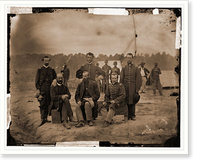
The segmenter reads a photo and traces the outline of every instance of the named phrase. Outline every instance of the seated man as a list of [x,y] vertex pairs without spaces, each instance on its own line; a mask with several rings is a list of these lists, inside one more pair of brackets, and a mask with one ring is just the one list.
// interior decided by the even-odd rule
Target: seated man
[[[105,107],[102,107],[101,112],[103,120],[105,120],[103,126],[101,127],[107,127],[111,124],[112,120],[112,118],[116,115],[124,115],[124,119],[126,123],[128,120],[128,108],[125,102],[125,100],[126,94],[124,85],[120,83],[118,83],[118,74],[116,73],[112,73],[111,78],[111,82],[109,86],[108,91],[105,95],[105,99],[103,103],[103,106]],[[108,112],[106,111],[109,110]]]
[[[93,126],[93,122],[92,111],[93,107],[97,106],[97,100],[99,99],[100,95],[100,93],[97,85],[96,82],[89,79],[89,75],[88,71],[83,71],[83,79],[81,83],[79,84],[75,93],[75,99],[77,104],[76,109],[76,115],[79,123],[75,126],[78,127],[83,127],[84,125],[84,120],[86,120],[87,121],[89,126]],[[85,119],[84,117],[85,114]]]
[[[75,121],[75,117],[74,119],[73,114],[69,101],[71,97],[71,95],[67,86],[63,84],[63,78],[62,74],[57,74],[57,82],[56,86],[51,86],[50,93],[51,97],[51,101],[50,110],[53,109],[57,109],[59,113],[61,110],[62,119],[64,120],[62,125],[68,129],[72,128],[71,127],[68,123],[68,119],[69,117],[69,121]],[[50,114],[51,116],[51,113]]]

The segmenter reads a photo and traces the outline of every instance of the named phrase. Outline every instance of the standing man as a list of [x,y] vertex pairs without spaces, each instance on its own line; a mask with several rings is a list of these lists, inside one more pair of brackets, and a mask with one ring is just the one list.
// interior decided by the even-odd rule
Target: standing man
[[[101,91],[101,81],[103,78],[98,72],[97,70],[96,72],[95,81],[96,81],[99,91],[100,93]],[[96,66],[99,67],[99,63],[97,61]]]
[[151,74],[151,76],[150,77],[153,84],[153,92],[155,96],[156,94],[156,90],[157,88],[160,94],[161,96],[162,94],[162,85],[161,85],[159,76],[161,73],[161,72],[160,68],[156,67],[158,66],[158,63],[154,63],[155,65],[156,66],[152,69]]
[[125,86],[126,94],[126,102],[128,106],[128,119],[133,120],[135,120],[135,105],[139,100],[139,93],[138,93],[141,87],[142,81],[141,75],[139,70],[132,62],[133,58],[133,54],[132,53],[128,53],[126,57],[127,61],[127,65],[124,67],[122,69],[120,76],[120,82]]
[[[111,124],[112,120],[115,115],[124,115],[124,120],[127,121],[128,121],[128,108],[125,101],[126,94],[124,85],[120,83],[118,83],[118,73],[112,73],[111,78],[111,82],[109,85],[108,91],[105,95],[105,99],[103,103],[104,106],[101,110],[102,117],[104,121],[104,123],[102,127],[107,127]],[[109,111],[107,113],[107,109],[108,107]]]
[[103,80],[102,81],[103,92],[106,93],[108,88],[109,82],[109,77],[111,70],[111,68],[108,64],[108,60],[105,60],[105,65],[101,68],[104,70],[105,74],[105,76]]
[[52,83],[52,82],[56,77],[56,73],[54,69],[53,69],[49,66],[50,58],[47,56],[46,56],[41,60],[44,61],[44,65],[40,68],[37,71],[35,83],[35,86],[37,90],[36,97],[37,97],[40,104],[40,110],[41,118],[42,122],[41,122],[40,126],[47,122],[49,123],[50,121],[47,120],[48,110],[48,108],[50,104],[51,99],[50,96],[50,87]]
[[146,84],[147,78],[149,74],[150,73],[148,69],[144,67],[145,63],[143,62],[140,64],[139,71],[140,69],[140,73],[142,77],[142,84],[140,92],[143,93],[145,93]]
[[68,67],[67,69],[67,65],[65,62],[64,65],[61,71],[62,74],[64,79],[64,83],[66,86],[69,79],[70,75],[70,71]]
[[117,61],[114,61],[113,64],[114,66],[111,70],[111,74],[114,73],[118,73],[116,74],[120,75],[120,70],[117,66]]
[[86,64],[82,66],[81,67],[78,71],[77,69],[76,76],[77,78],[81,79],[82,77],[82,72],[86,70],[87,70],[89,75],[88,78],[93,81],[95,81],[95,78],[97,71],[99,75],[105,76],[105,72],[100,68],[97,66],[96,66],[92,63],[94,58],[94,54],[90,52],[86,54],[87,64]]
[[[55,86],[51,86],[50,92],[52,103],[52,108],[49,108],[51,112],[51,109],[56,109],[61,113],[63,121],[63,126],[67,128],[68,129],[72,128],[71,127],[68,123],[68,120],[74,122],[75,122],[75,117],[74,119],[73,114],[69,100],[70,100],[71,96],[70,92],[67,86],[63,84],[63,75],[61,74],[57,74],[57,85]],[[51,116],[51,113],[50,114]]]
[[98,109],[94,107],[97,107],[97,100],[99,99],[100,95],[96,82],[89,79],[89,73],[88,71],[84,71],[83,74],[83,79],[81,83],[79,84],[75,93],[75,99],[77,104],[76,109],[76,114],[78,121],[78,125],[77,123],[76,127],[83,127],[84,125],[84,120],[86,120],[87,121],[89,126],[93,126],[93,122],[92,118],[94,117],[94,111],[92,110],[96,109],[96,110]]

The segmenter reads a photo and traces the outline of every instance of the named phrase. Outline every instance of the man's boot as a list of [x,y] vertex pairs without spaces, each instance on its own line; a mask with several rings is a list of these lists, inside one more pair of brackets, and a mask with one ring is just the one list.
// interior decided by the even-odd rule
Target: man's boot
[[45,119],[42,119],[42,121],[40,125],[39,126],[39,127],[43,125],[44,123],[45,125]]
[[64,120],[63,125],[65,128],[70,129],[71,129],[71,127],[66,120]]

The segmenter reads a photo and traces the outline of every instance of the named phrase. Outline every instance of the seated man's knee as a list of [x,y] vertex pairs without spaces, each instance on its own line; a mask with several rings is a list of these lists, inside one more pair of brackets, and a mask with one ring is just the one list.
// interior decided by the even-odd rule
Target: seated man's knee
[[69,100],[70,99],[66,98],[65,97],[64,102],[69,102]]
[[85,102],[85,106],[90,106],[90,103],[89,102]]

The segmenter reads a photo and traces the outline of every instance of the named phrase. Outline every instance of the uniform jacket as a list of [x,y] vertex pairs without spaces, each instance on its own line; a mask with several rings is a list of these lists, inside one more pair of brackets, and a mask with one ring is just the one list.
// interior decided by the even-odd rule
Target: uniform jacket
[[44,80],[48,80],[50,86],[52,82],[56,77],[56,73],[55,70],[50,67],[46,68],[43,66],[37,70],[36,78],[35,81],[35,85],[36,89],[39,89],[40,91],[42,84],[46,81]]
[[37,70],[36,78],[35,83],[35,87],[40,91],[40,95],[44,96],[43,97],[43,98],[40,102],[40,108],[44,108],[48,107],[51,101],[50,92],[50,85],[51,85],[53,80],[56,78],[56,74],[55,70],[50,67],[46,68],[43,66]]
[[127,115],[128,113],[128,108],[125,101],[126,95],[125,88],[123,84],[116,82],[118,83],[113,84],[109,84],[109,88],[107,93],[105,95],[105,99],[104,101],[108,103],[110,102],[108,101],[114,100],[115,102],[115,104],[110,104],[109,108],[110,107],[113,108],[115,110],[115,114],[118,115]]
[[159,80],[159,76],[161,73],[161,72],[160,68],[153,68],[151,72],[151,75],[150,76],[152,80],[157,80],[158,81]]
[[[89,73],[89,79],[95,81],[96,73],[98,72],[99,75],[105,76],[105,72],[100,68],[94,65],[95,64],[90,64],[88,63],[82,66],[81,67],[78,71],[80,70],[81,71],[87,70]],[[79,75],[75,76],[78,77],[78,76]]]
[[[94,102],[98,100],[100,96],[100,91],[99,93],[98,87],[95,81],[89,80],[88,89],[88,91]],[[82,101],[81,102],[83,101],[83,97],[85,88],[84,86],[84,82],[82,81],[78,86],[76,91],[75,94],[75,99],[78,104],[78,101]]]
[[134,97],[137,91],[138,93],[140,89],[142,84],[142,79],[139,69],[132,64],[129,66],[127,65],[123,68],[122,69],[120,76],[120,83],[121,83],[125,86],[126,94],[126,100],[127,104],[134,104]]

